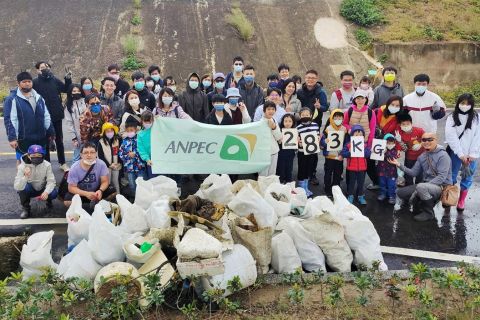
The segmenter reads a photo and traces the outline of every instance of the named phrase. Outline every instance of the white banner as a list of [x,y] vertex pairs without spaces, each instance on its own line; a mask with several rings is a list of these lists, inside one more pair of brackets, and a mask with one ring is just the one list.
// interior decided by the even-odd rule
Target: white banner
[[304,152],[305,155],[319,153],[320,151],[319,138],[315,130],[314,132],[309,132],[300,134],[302,144]]
[[386,146],[386,140],[382,139],[373,139],[373,140],[370,159],[380,161],[384,161]]

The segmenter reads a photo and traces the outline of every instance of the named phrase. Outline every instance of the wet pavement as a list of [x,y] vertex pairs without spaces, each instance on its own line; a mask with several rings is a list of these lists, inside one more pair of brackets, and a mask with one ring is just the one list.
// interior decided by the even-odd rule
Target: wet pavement
[[[465,211],[460,214],[453,207],[447,215],[439,203],[436,208],[436,220],[422,223],[414,221],[411,214],[405,209],[397,213],[393,213],[393,206],[383,203],[379,203],[376,199],[376,192],[366,190],[367,205],[360,208],[365,216],[370,218],[379,233],[382,245],[473,256],[480,256],[480,202],[479,192],[480,188],[480,179],[477,171],[475,181],[468,195]],[[17,195],[12,188],[15,173],[15,162],[14,155],[5,154],[11,151],[4,137],[0,143],[0,197],[2,201],[0,211],[0,219],[18,218],[21,211]],[[385,260],[391,269],[403,269],[411,263],[422,261],[434,266],[451,266],[455,263],[437,261],[392,255],[385,255]],[[66,225],[55,225],[54,250],[54,258],[58,261],[66,248]],[[34,209],[33,217],[64,217],[66,209],[60,202],[54,200],[54,209],[47,213],[41,203],[32,205]],[[27,230],[23,227],[0,226],[0,236],[4,236],[53,229],[48,226],[32,226]],[[323,157],[319,156],[318,177],[321,186],[312,186],[311,190],[317,195],[323,195]],[[182,188],[182,194],[187,195],[195,192],[201,182],[192,179]],[[53,167],[58,183],[61,179],[62,174],[55,156],[53,156]],[[439,141],[443,141],[443,132],[444,120],[439,125]],[[1,121],[0,132],[4,132],[3,121]],[[71,145],[66,144],[66,150],[72,150]],[[71,159],[72,155],[70,152],[67,156],[67,160]],[[342,189],[346,190],[345,185],[342,181]],[[370,182],[367,177],[366,185]]]

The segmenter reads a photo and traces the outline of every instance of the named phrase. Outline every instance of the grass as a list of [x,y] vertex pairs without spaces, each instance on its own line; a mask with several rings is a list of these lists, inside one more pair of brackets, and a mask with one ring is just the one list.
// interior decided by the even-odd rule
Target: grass
[[367,27],[379,24],[383,21],[383,16],[381,10],[377,4],[376,0],[343,0],[341,4],[340,10],[340,14],[347,19],[361,26]]
[[137,26],[141,24],[142,22],[142,18],[137,14],[135,14],[131,19],[130,21],[132,25]]
[[361,49],[363,50],[367,50],[372,47],[372,43],[373,39],[369,32],[365,29],[361,28],[355,31],[355,37],[360,46]]
[[455,89],[449,91],[445,91],[439,92],[439,94],[447,105],[450,106],[454,106],[458,97],[459,96],[464,93],[470,93],[474,95],[477,107],[480,105],[480,80],[477,81],[472,83],[472,84],[464,86],[461,86]]
[[139,44],[139,40],[137,36],[129,34],[122,40],[122,47],[123,51],[126,56],[134,55],[137,53]]
[[136,9],[141,9],[142,7],[142,0],[132,0],[133,7]]
[[226,16],[226,22],[230,25],[237,31],[239,35],[242,40],[247,41],[251,40],[254,34],[254,28],[251,22],[239,7],[234,7],[231,9],[231,13]]

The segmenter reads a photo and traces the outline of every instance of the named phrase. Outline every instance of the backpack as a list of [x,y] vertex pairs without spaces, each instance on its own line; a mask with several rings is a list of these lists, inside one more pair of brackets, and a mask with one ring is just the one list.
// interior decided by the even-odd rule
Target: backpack
[[[368,118],[369,124],[371,120],[373,115],[373,111],[369,108],[367,109],[368,111]],[[350,119],[353,112],[353,109],[351,108],[348,109],[348,113],[349,119]]]

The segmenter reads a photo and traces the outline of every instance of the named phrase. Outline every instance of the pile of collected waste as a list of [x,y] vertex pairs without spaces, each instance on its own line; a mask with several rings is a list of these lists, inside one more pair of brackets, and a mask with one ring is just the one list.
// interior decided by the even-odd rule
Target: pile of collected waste
[[137,291],[141,293],[144,288],[141,275],[157,271],[161,276],[160,284],[165,285],[176,273],[183,279],[196,278],[204,290],[215,287],[223,290],[228,295],[228,281],[237,275],[244,288],[254,284],[258,274],[295,272],[299,268],[309,272],[329,270],[343,272],[351,271],[352,265],[371,267],[374,262],[379,261],[381,270],[387,269],[382,256],[379,237],[371,221],[346,199],[337,185],[333,189],[333,202],[325,196],[308,199],[303,189],[295,187],[294,183],[281,185],[277,176],[260,177],[256,180],[239,180],[232,184],[228,175],[212,175],[206,178],[196,193],[184,199],[178,198],[176,181],[161,175],[145,182],[142,178],[137,178],[137,189],[134,203],[129,202],[125,197],[118,195],[115,203],[100,200],[91,216],[83,209],[80,197],[76,194],[66,214],[68,225],[68,252],[57,265],[53,260],[51,254],[53,231],[36,233],[31,236],[23,247],[20,262],[25,277],[41,274],[43,267],[53,267],[63,278],[78,277],[94,280],[95,293],[104,295],[121,274],[138,280]]

